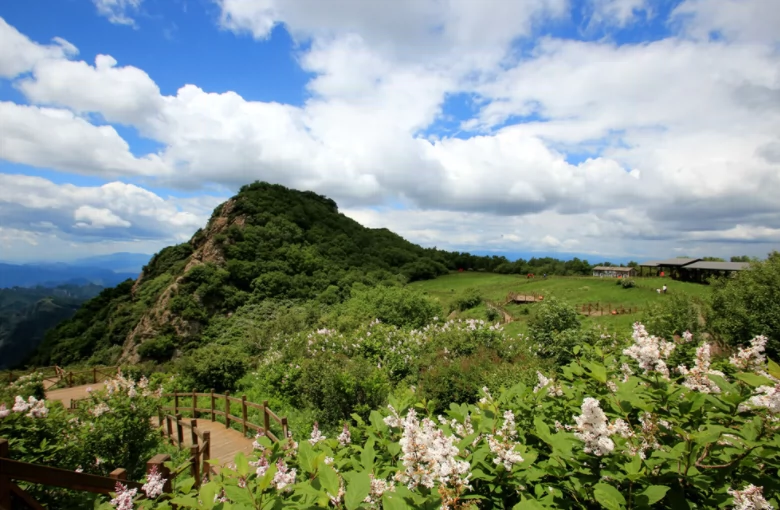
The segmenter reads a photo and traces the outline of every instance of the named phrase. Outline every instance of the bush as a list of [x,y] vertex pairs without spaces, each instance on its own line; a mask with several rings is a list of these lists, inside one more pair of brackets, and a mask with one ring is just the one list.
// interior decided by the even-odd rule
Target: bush
[[501,316],[499,312],[495,308],[489,307],[486,310],[486,316],[488,321],[490,322],[494,322],[499,320]]
[[175,350],[174,342],[170,336],[164,335],[144,342],[138,346],[137,353],[143,358],[147,358],[157,360],[163,360],[170,359]]
[[199,391],[208,391],[212,389],[219,393],[235,390],[238,380],[242,378],[248,369],[248,364],[246,360],[246,354],[236,347],[227,345],[216,345],[212,344],[194,350],[178,363],[178,372],[182,374],[183,383],[188,390],[195,389]]
[[747,343],[754,335],[763,335],[768,338],[767,351],[774,356],[780,356],[780,252],[773,252],[766,261],[752,263],[749,269],[739,272],[732,278],[712,281],[711,309],[707,315],[707,322],[710,330],[731,346],[735,346]]
[[675,335],[680,336],[686,331],[697,334],[701,329],[700,318],[704,312],[703,304],[694,298],[683,293],[668,294],[665,299],[652,303],[645,311],[642,317],[642,321],[647,328],[659,336],[670,338]]
[[463,296],[456,300],[455,305],[456,309],[460,311],[464,311],[473,308],[477,306],[481,303],[483,299],[479,290],[475,288],[469,288],[465,290],[465,291]]
[[580,319],[575,308],[553,297],[538,305],[533,317],[529,320],[528,327],[530,337],[538,346],[538,352],[542,357],[553,358],[561,362],[567,361],[572,355],[571,348],[579,342]]
[[632,288],[636,287],[636,283],[635,280],[623,278],[618,281],[621,286],[625,289]]
[[433,401],[433,408],[436,412],[440,412],[449,407],[451,402],[476,403],[481,388],[486,385],[491,372],[502,364],[500,359],[495,352],[481,351],[481,352],[455,359],[439,358],[439,361],[421,374],[419,386],[419,397]]
[[399,327],[422,328],[436,317],[442,315],[441,305],[433,299],[417,291],[407,288],[381,286],[354,291],[350,299],[334,309],[331,319],[341,330],[354,330],[362,323],[377,319],[384,323]]

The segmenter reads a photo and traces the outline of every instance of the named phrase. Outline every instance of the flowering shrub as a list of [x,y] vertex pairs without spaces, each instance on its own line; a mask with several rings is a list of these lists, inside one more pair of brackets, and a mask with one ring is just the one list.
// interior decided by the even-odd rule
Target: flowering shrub
[[356,415],[351,429],[334,438],[315,427],[308,441],[273,443],[259,435],[254,457],[237,456],[232,469],[223,469],[215,479],[194,491],[191,483],[182,483],[176,495],[161,497],[153,508],[229,508],[308,508],[316,505],[343,508],[514,508],[520,510],[546,508],[675,508],[681,505],[698,508],[778,508],[780,450],[780,367],[764,358],[760,337],[733,358],[735,376],[727,377],[710,369],[709,348],[700,344],[696,358],[672,370],[665,363],[678,344],[654,337],[637,324],[631,341],[608,349],[583,345],[573,349],[575,358],[554,377],[538,374],[536,386],[518,384],[494,397],[486,387],[475,405],[453,404],[440,416],[411,401],[392,398],[384,412],[372,411],[366,421]]

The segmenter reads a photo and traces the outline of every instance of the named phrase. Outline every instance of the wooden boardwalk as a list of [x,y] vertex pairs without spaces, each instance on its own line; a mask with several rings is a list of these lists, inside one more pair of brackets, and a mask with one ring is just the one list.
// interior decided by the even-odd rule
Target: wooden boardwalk
[[[209,419],[199,418],[196,425],[200,431],[211,431],[211,465],[216,468],[233,462],[235,455],[239,452],[249,455],[253,449],[252,445],[253,439],[247,438],[240,432],[233,429],[227,429],[223,423],[213,422]],[[60,400],[66,408],[70,407],[71,399],[84,399],[87,395],[87,388],[91,387],[96,390],[103,388],[104,383],[98,383],[54,390],[47,392],[46,398],[50,400]],[[183,431],[184,440],[183,447],[189,447],[192,443],[190,430],[185,427]],[[152,421],[155,426],[159,426],[157,416]],[[177,433],[174,427],[174,435]]]

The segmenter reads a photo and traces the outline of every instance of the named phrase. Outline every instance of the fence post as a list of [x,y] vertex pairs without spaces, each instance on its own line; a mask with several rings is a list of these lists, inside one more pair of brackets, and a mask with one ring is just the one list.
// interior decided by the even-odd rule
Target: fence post
[[230,398],[229,400],[230,393],[229,391],[225,391],[225,422],[226,428],[230,428],[229,424],[230,420]]
[[190,421],[191,437],[192,444],[197,446],[198,444],[198,436],[196,432],[197,423],[197,419],[191,419]]
[[69,383],[69,387],[73,387],[73,372],[71,371],[68,375]]
[[[0,508],[11,510],[11,481],[9,476],[0,468]],[[9,445],[7,440],[0,438],[0,458],[9,458]]]
[[162,437],[165,437],[165,433],[164,416],[162,409],[158,408],[158,425],[160,428]]
[[211,421],[214,422],[215,420],[215,404],[214,389],[212,388],[210,392],[210,403]]
[[192,394],[192,416],[193,418],[197,418],[197,410],[196,412],[197,406],[197,396],[196,391],[197,390],[193,389]]
[[281,419],[282,423],[283,435],[285,439],[289,437],[287,416]]
[[172,445],[174,441],[174,440],[171,417],[170,415],[166,415],[165,417],[167,428],[168,438]]
[[123,468],[118,468],[114,470],[109,474],[110,478],[118,480],[127,480],[127,471]]
[[168,493],[172,492],[172,484],[169,467],[168,469],[164,463],[170,461],[171,457],[167,454],[157,454],[146,463],[146,471],[149,475],[155,466],[157,471],[166,481],[163,488],[163,492]]
[[97,369],[93,367],[93,384],[96,384],[97,382]]
[[177,429],[177,434],[178,444],[180,448],[183,444],[183,431],[182,418],[181,414],[175,414]]
[[242,395],[242,427],[243,435],[246,436],[247,430],[247,410],[246,395]]
[[174,415],[177,415],[178,413],[178,406],[179,400],[178,392],[174,392]]
[[190,447],[191,461],[191,474],[195,481],[195,487],[200,486],[199,465],[199,454],[197,445],[193,445]]
[[209,466],[211,444],[210,441],[210,431],[207,430],[203,432],[204,445],[203,446],[203,473],[207,480],[210,480],[210,464]]
[[266,400],[267,401],[263,401],[263,417],[264,421],[263,425],[264,429],[264,433],[268,434],[267,433],[270,427],[270,417],[268,413],[268,401]]

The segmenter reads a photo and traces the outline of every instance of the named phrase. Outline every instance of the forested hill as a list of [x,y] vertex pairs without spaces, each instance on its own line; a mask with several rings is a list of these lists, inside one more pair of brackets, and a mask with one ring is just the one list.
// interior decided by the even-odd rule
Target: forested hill
[[404,282],[432,278],[458,268],[490,271],[508,261],[503,257],[481,257],[420,247],[385,229],[369,229],[340,213],[334,201],[314,193],[292,190],[279,185],[258,182],[243,187],[237,195],[216,208],[206,227],[196,232],[190,242],[166,248],[152,257],[136,282],[130,280],[106,290],[83,306],[72,318],[50,331],[30,362],[37,365],[64,364],[85,360],[96,363],[138,360],[138,345],[148,343],[163,351],[198,342],[213,316],[231,314],[240,306],[270,299],[316,300],[326,305],[345,300],[355,284],[375,285],[379,284],[398,285]]

